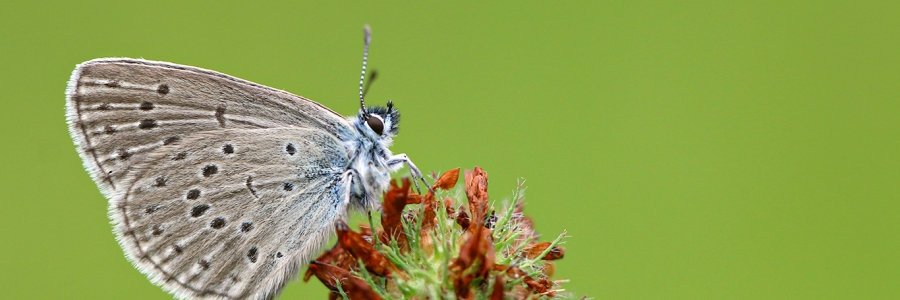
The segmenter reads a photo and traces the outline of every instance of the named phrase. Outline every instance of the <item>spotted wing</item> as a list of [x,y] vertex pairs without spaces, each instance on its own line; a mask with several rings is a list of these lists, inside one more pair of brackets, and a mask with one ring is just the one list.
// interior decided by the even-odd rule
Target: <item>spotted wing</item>
[[228,129],[211,134],[201,133],[159,148],[151,154],[122,181],[121,190],[111,202],[109,212],[115,224],[115,234],[130,261],[154,282],[180,298],[221,299],[270,299],[279,293],[286,281],[294,277],[321,247],[333,232],[335,219],[345,218],[350,194],[351,172],[346,172],[347,156],[341,142],[319,129],[275,129]]
[[344,140],[352,129],[346,119],[320,104],[295,95],[209,70],[167,63],[134,59],[96,59],[78,65],[69,82],[67,92],[67,117],[70,131],[85,166],[104,195],[108,197],[121,188],[120,184],[134,166],[159,147],[170,144],[199,132],[239,128],[264,128],[299,127],[320,129]]

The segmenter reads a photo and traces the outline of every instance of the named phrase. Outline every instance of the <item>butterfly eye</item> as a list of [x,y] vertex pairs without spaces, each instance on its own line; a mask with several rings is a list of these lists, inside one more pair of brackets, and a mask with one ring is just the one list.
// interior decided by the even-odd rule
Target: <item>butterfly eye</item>
[[367,124],[373,131],[379,135],[382,135],[384,127],[384,125],[381,119],[373,116],[367,119]]

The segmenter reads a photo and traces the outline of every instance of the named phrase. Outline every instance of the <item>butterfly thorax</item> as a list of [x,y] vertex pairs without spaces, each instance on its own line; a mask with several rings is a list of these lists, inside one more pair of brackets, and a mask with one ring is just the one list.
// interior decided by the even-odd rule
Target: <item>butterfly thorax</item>
[[401,168],[403,164],[391,163],[393,153],[388,149],[392,144],[392,137],[396,134],[399,115],[395,110],[389,112],[381,107],[375,107],[368,109],[371,114],[368,118],[379,118],[383,123],[385,131],[379,134],[370,128],[361,112],[358,116],[348,118],[354,129],[352,138],[343,142],[351,160],[348,169],[354,169],[360,178],[355,178],[351,187],[352,194],[351,199],[351,207],[359,210],[370,209],[378,211],[380,207],[379,198],[387,189],[391,178],[390,174]]

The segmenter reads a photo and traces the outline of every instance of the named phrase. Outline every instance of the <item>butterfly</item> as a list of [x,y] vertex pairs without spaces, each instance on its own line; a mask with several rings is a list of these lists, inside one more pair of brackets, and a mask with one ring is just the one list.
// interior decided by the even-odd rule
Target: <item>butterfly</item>
[[108,214],[114,225],[114,233],[128,260],[154,283],[181,299],[271,299],[278,295],[288,280],[294,278],[333,233],[335,221],[346,219],[349,210],[380,210],[378,198],[387,188],[392,173],[407,165],[412,175],[428,186],[419,170],[405,154],[394,154],[388,149],[398,131],[400,115],[389,100],[386,106],[366,107],[363,88],[371,31],[366,25],[362,74],[360,80],[360,110],[356,116],[344,117],[319,103],[293,94],[201,68],[141,59],[113,58],[94,59],[77,65],[67,86],[66,112],[69,130],[86,170],[109,202]]

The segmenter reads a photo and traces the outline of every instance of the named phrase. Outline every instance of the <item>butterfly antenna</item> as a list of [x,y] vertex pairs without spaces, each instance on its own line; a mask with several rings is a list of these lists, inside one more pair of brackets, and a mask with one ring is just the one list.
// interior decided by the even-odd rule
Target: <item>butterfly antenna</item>
[[371,28],[367,23],[364,27],[364,50],[362,68],[359,87],[360,95],[360,99],[361,109],[363,113],[364,119],[368,119],[369,115],[366,109],[364,101],[364,81],[366,73],[367,57],[371,40]]

